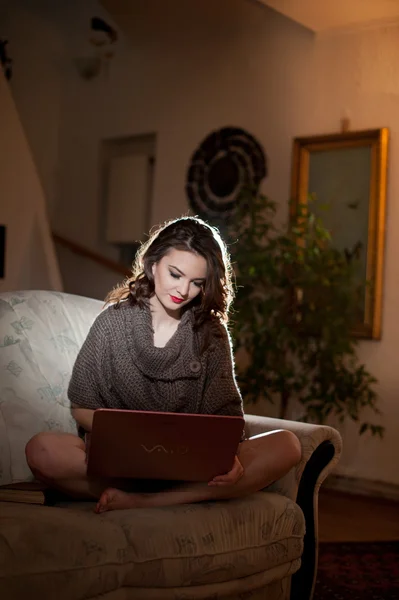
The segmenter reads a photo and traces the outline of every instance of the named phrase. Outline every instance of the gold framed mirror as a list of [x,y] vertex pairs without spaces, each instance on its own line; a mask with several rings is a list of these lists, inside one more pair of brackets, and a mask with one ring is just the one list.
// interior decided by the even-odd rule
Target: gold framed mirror
[[[344,250],[348,258],[355,256],[359,265],[359,274],[364,284],[364,295],[359,311],[362,316],[352,332],[357,338],[381,339],[383,270],[385,238],[385,220],[389,132],[387,128],[306,137],[294,138],[292,162],[292,204],[306,203],[311,196],[317,200],[311,210],[321,218],[324,225],[330,232],[334,243],[339,249]],[[328,206],[328,210],[318,213],[317,203]]]

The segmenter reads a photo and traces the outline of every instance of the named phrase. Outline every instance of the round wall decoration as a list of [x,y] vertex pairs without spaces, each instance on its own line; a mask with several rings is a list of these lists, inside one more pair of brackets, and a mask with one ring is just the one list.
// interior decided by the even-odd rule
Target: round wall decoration
[[228,218],[234,210],[242,189],[248,187],[258,187],[261,181],[267,174],[266,159],[262,148],[255,138],[243,129],[230,127],[226,127],[210,133],[202,142],[192,156],[187,176],[186,189],[191,208],[199,215],[210,220],[219,220]]

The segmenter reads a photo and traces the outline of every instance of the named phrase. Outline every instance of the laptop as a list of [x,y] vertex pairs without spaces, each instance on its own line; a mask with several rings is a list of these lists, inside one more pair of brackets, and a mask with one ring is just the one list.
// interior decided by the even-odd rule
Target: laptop
[[87,451],[87,471],[90,476],[185,481],[209,481],[215,476],[227,473],[233,466],[234,459],[244,428],[244,418],[235,416],[205,415],[112,409],[101,408],[94,411],[93,424]]

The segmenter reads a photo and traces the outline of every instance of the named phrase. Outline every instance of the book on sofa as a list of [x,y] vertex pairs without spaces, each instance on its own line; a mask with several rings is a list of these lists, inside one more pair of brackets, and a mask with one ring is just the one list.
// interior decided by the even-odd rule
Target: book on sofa
[[51,504],[52,502],[53,491],[43,483],[33,481],[35,482],[19,482],[0,486],[0,502],[8,501],[11,502],[17,502],[35,504]]

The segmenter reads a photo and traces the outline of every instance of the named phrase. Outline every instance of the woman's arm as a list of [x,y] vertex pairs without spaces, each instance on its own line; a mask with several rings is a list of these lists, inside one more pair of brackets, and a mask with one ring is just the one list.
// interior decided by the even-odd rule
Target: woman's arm
[[92,432],[92,425],[94,413],[94,410],[90,409],[82,408],[72,402],[71,408],[71,412],[73,417],[80,426],[87,432]]
[[[203,401],[203,412],[210,414],[216,414],[234,416],[244,416],[242,397],[235,378],[234,358],[231,339],[227,329],[221,325],[219,330],[219,334],[214,340],[212,352],[209,353],[207,376],[207,384]],[[219,475],[208,483],[212,486],[219,486],[236,484],[244,475],[244,470],[237,455],[231,469],[228,473]],[[246,437],[243,429],[242,440]]]
[[78,424],[87,432],[91,432],[92,428],[93,417],[95,409],[100,408],[104,406],[101,393],[101,383],[104,378],[104,362],[106,362],[106,352],[108,347],[106,315],[102,312],[93,324],[79,352],[73,367],[72,373],[68,388],[68,395],[71,405],[71,414]]
[[237,384],[235,376],[234,359],[231,339],[226,327],[219,325],[217,335],[215,333],[210,348],[207,363],[206,384],[201,411],[205,414],[216,414],[234,416],[244,416],[243,405],[241,394]]

